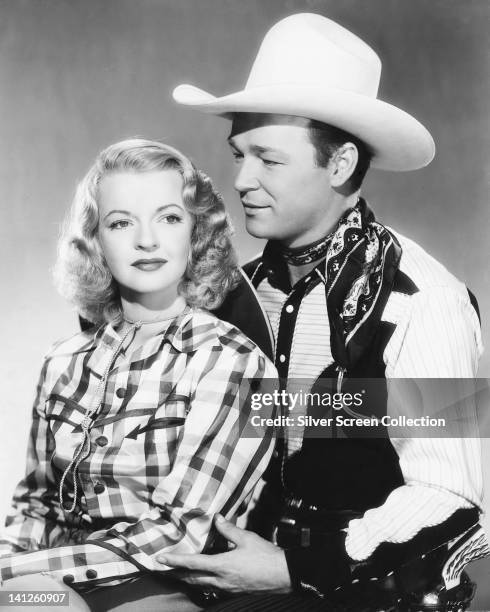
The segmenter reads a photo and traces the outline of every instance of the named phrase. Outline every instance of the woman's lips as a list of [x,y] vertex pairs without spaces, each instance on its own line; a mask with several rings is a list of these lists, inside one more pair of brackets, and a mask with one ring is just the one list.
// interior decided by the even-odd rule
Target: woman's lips
[[133,266],[143,271],[154,271],[160,269],[166,263],[166,260],[160,259],[153,259],[149,260],[138,260],[131,264]]

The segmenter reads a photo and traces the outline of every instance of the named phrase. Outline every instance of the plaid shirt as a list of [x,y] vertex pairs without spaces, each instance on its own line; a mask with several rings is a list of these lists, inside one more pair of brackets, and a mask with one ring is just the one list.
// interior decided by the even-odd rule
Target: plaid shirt
[[[13,509],[0,540],[2,579],[44,571],[71,583],[120,579],[139,571],[169,569],[154,560],[162,551],[197,552],[210,545],[213,514],[220,512],[230,518],[248,498],[269,461],[273,445],[272,430],[263,438],[240,438],[241,421],[250,413],[249,391],[258,392],[278,376],[273,365],[239,330],[203,311],[187,308],[167,329],[128,355],[115,351],[121,339],[109,324],[94,333],[84,332],[58,344],[45,359],[34,407],[26,475],[14,493]],[[102,403],[90,433],[91,453],[79,467],[78,500],[74,513],[61,509],[58,491],[60,479],[82,439],[81,423],[86,409],[97,403],[97,390],[105,387],[99,383],[109,368]],[[64,506],[73,503],[73,479],[66,482]]]

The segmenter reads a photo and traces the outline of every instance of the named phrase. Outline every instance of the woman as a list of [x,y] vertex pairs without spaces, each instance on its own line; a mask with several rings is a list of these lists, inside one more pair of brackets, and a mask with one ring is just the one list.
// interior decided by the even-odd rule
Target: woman
[[92,328],[56,345],[45,359],[34,407],[26,477],[16,488],[12,513],[2,534],[0,566],[6,589],[11,578],[42,573],[80,588],[168,569],[155,560],[162,551],[196,552],[210,547],[213,514],[233,517],[250,495],[268,462],[273,444],[270,430],[264,439],[240,438],[240,431],[250,411],[249,391],[259,392],[276,374],[271,362],[242,333],[203,310],[218,306],[237,280],[238,273],[230,240],[231,232],[221,198],[214,190],[208,178],[178,151],[158,142],[136,139],[116,143],[102,152],[79,186],[61,241],[56,275],[61,293],[77,305],[80,315],[94,324]]

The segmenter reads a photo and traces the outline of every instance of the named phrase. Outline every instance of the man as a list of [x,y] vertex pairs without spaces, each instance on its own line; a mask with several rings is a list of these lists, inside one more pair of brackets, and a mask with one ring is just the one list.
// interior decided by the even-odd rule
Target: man
[[[244,207],[247,231],[257,237],[269,239],[262,255],[244,267],[248,279],[219,314],[236,322],[273,356],[282,379],[310,379],[312,389],[325,378],[335,379],[338,392],[357,379],[474,378],[481,346],[477,309],[465,287],[418,245],[378,223],[359,191],[368,166],[397,171],[415,170],[429,164],[436,150],[430,134],[415,118],[376,98],[382,64],[373,50],[353,34],[323,16],[300,13],[278,22],[264,38],[244,91],[219,98],[186,84],[174,91],[176,101],[196,109],[233,119],[229,142],[237,167],[235,186]],[[180,578],[191,584],[236,596],[212,608],[218,610],[465,610],[470,603],[474,586],[461,570],[468,561],[488,554],[488,546],[478,524],[482,490],[477,439],[351,437],[345,430],[336,433],[343,439],[313,439],[307,428],[286,432],[258,503],[251,516],[251,527],[261,535],[237,528],[218,517],[216,527],[231,543],[234,550],[213,556],[164,555],[159,560],[169,567],[180,568]],[[384,409],[391,400],[389,384],[383,397]]]

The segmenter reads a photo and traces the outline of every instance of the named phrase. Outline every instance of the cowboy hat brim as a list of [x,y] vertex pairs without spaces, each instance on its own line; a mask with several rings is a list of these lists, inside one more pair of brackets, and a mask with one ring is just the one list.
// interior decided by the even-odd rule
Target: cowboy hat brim
[[377,99],[345,90],[294,84],[269,85],[251,88],[221,97],[217,97],[192,85],[183,84],[174,89],[173,97],[176,102],[202,112],[230,118],[233,113],[245,112],[282,114],[301,116],[329,124],[349,132],[367,144],[373,153],[372,166],[383,170],[406,171],[419,169],[429,164],[435,155],[435,144],[428,130],[411,115],[392,105]]

